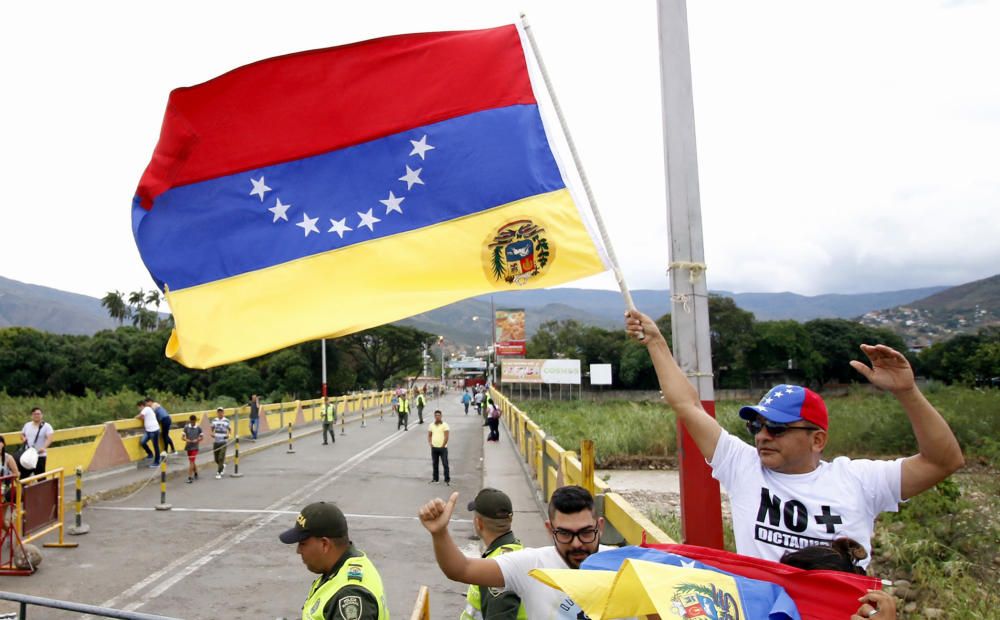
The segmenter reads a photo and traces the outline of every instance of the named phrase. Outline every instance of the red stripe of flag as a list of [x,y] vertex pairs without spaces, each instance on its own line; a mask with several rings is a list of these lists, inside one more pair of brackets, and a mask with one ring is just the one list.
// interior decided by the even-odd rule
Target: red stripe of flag
[[507,26],[483,30],[400,35],[267,59],[241,67],[201,84],[174,90],[170,95],[158,144],[136,191],[144,208],[150,209],[155,198],[169,188],[322,153],[468,113],[510,105],[535,103],[516,26]]

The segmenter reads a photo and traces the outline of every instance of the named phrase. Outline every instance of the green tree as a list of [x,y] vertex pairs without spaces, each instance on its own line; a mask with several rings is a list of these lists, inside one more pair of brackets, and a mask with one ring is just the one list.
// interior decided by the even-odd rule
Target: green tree
[[905,354],[908,350],[902,338],[889,330],[869,327],[856,322],[842,319],[815,319],[804,324],[812,340],[814,350],[823,361],[818,377],[820,385],[833,381],[844,383],[863,381],[863,378],[848,364],[852,360],[867,362],[867,358],[860,351],[860,344],[885,344]]
[[811,335],[804,325],[792,320],[755,322],[753,330],[753,342],[746,355],[747,367],[752,376],[768,371],[788,369],[795,369],[801,372],[806,383],[819,388],[824,361],[821,355],[814,350]]
[[212,397],[227,396],[239,402],[248,399],[251,394],[263,392],[264,385],[260,374],[257,370],[246,363],[241,362],[230,364],[218,369],[211,390]]
[[404,326],[384,325],[369,330],[346,336],[337,340],[338,346],[344,347],[355,360],[359,382],[365,383],[369,381],[379,389],[383,389],[390,378],[401,373],[418,374],[422,366],[422,352],[424,345],[429,346],[437,341],[437,337],[424,331]]
[[750,312],[740,309],[732,298],[711,294],[708,301],[710,340],[715,387],[745,387],[749,385],[749,374],[746,362],[746,352],[751,348],[754,339],[753,335],[754,315]]
[[116,291],[109,291],[101,300],[101,304],[108,312],[109,316],[113,319],[118,321],[119,326],[123,325],[125,320],[129,318],[130,314],[130,310],[124,299],[122,291],[114,290]]

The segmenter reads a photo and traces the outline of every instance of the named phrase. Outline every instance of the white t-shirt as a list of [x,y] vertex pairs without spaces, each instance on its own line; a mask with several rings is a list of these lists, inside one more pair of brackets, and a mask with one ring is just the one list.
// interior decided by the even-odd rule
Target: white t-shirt
[[22,427],[22,433],[26,438],[25,443],[30,447],[35,447],[39,456],[46,456],[46,451],[43,447],[46,443],[48,437],[54,433],[53,427],[48,423],[43,421],[40,429],[33,421],[29,421]]
[[[844,536],[853,538],[871,554],[871,537],[876,516],[883,511],[897,511],[901,498],[901,458],[893,461],[836,458],[831,462],[821,461],[817,470],[804,474],[781,474],[763,467],[755,448],[723,431],[710,464],[715,478],[725,487],[731,500],[735,541],[738,553],[778,561],[785,552],[816,544],[823,544]],[[866,567],[871,558],[860,563]]]
[[[529,571],[536,568],[554,568],[565,569],[569,568],[553,545],[539,548],[527,548],[494,557],[502,572],[506,590],[516,593],[520,597],[528,618],[532,620],[576,620],[580,617],[585,617],[581,608],[564,592],[548,586],[528,575]],[[598,549],[602,551],[612,547],[602,546]]]
[[144,429],[147,432],[159,431],[160,427],[154,410],[150,407],[146,406],[140,412],[143,417]]

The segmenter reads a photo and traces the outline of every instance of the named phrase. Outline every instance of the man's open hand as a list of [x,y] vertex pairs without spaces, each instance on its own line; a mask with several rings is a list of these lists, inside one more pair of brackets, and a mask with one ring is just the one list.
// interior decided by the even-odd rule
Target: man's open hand
[[875,386],[893,393],[899,393],[915,387],[914,375],[909,362],[904,355],[885,345],[870,345],[862,344],[861,349],[871,362],[871,368],[860,361],[850,361],[851,366],[870,381]]
[[421,507],[418,512],[420,520],[423,525],[432,535],[437,534],[446,530],[460,493],[456,492],[452,493],[447,502],[439,498],[432,500]]

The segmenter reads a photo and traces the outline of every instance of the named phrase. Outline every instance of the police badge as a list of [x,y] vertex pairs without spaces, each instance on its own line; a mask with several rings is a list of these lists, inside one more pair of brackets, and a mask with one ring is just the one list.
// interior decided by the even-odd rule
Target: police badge
[[362,600],[360,596],[353,595],[347,596],[341,599],[338,604],[338,609],[340,616],[343,620],[357,620],[361,617],[362,609]]
[[543,235],[545,228],[529,219],[518,219],[499,227],[487,240],[485,246],[488,258],[484,262],[488,273],[496,281],[501,281],[522,286],[533,277],[541,275],[552,259],[552,249],[547,238]]

